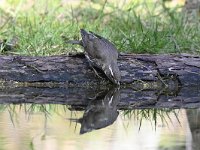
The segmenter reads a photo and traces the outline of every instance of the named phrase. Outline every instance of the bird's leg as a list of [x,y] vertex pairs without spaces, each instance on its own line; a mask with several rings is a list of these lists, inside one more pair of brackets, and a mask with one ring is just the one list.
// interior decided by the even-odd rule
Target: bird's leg
[[103,79],[103,77],[101,77],[97,71],[89,61],[89,65],[93,70],[96,76],[100,78],[101,79]]
[[94,71],[96,76],[97,76],[101,79],[102,79],[104,78],[100,76],[94,67],[92,67],[93,71]]

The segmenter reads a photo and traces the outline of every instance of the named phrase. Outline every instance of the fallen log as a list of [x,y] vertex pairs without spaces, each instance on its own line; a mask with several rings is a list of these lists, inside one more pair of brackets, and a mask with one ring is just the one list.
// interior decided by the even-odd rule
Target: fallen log
[[[0,103],[35,103],[39,104],[54,103],[71,105],[73,108],[86,107],[91,99],[97,99],[97,97],[101,97],[100,99],[108,98],[107,94],[113,86],[106,78],[102,79],[96,77],[93,71],[89,66],[83,54],[78,55],[64,56],[38,57],[14,56],[0,56]],[[120,94],[120,99],[116,106],[120,109],[145,108],[175,108],[183,107],[188,108],[200,107],[200,57],[186,54],[176,55],[143,55],[121,54],[118,62],[122,77],[120,89],[116,91]]]
[[[89,66],[83,54],[78,55],[64,56],[38,57],[14,56],[0,56],[0,78],[2,85],[3,83],[7,84],[9,82],[2,82],[5,81],[16,81],[15,84],[18,82],[23,83],[43,83],[40,85],[46,86],[45,83],[54,83],[52,84],[48,84],[53,86],[58,84],[63,86],[76,85],[82,86],[88,85],[92,85],[107,84],[109,83],[105,76],[104,81],[100,78],[96,77],[93,71]],[[200,86],[200,56],[194,56],[185,54],[179,55],[144,55],[124,54],[119,56],[120,57],[118,62],[122,77],[121,81],[122,85],[132,84],[133,87],[135,83],[147,81],[161,83],[165,85],[172,84],[170,85],[177,84],[184,86]]]

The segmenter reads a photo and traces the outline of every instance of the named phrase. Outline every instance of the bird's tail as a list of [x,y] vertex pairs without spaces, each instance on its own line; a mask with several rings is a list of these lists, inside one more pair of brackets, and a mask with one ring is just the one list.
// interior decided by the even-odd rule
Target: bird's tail
[[66,44],[75,44],[83,46],[82,45],[82,41],[76,40],[69,40],[66,36],[62,35],[61,37]]
[[89,33],[85,30],[83,29],[80,29],[81,35],[85,36],[86,35]]
[[100,38],[100,36],[90,31],[88,33],[86,30],[82,29],[80,29],[81,34],[82,38],[87,37],[85,36],[90,36],[94,38]]
[[82,41],[76,40],[67,40],[69,41],[65,41],[65,43],[70,44],[75,44],[82,45],[81,42]]

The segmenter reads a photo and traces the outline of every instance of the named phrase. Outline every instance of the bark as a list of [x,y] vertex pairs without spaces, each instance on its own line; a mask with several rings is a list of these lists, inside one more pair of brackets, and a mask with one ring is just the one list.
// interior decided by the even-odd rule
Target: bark
[[[93,71],[89,66],[84,56],[83,55],[65,56],[39,57],[5,56],[0,56],[0,77],[1,81],[0,90],[0,103],[37,103],[41,104],[50,103],[54,103],[70,105],[74,109],[85,108],[91,100],[101,99],[102,100],[112,98],[117,94],[117,102],[116,107],[119,109],[146,108],[178,108],[182,107],[189,108],[200,107],[200,57],[185,54],[179,55],[124,55],[119,56],[119,67],[121,71],[122,78],[120,87],[113,86],[106,78],[102,79],[96,77]],[[118,89],[113,92],[109,93],[114,89]]]
[[[31,83],[41,83],[41,86],[57,86],[59,83],[59,86],[65,86],[74,85],[78,86],[93,85],[104,85],[109,83],[106,77],[103,79],[96,77],[93,71],[89,66],[83,54],[79,54],[81,55],[65,56],[39,57],[5,56],[0,56],[0,77],[3,85],[3,81],[13,81]],[[179,84],[183,86],[199,86],[200,82],[200,57],[189,55],[183,54],[181,55],[121,55],[118,64],[121,71],[121,77],[122,75],[121,83],[126,86],[128,84],[133,84],[137,81],[162,82],[165,86],[166,84],[173,85]],[[50,82],[54,82],[54,84],[50,84]],[[4,83],[8,85],[8,82]],[[135,85],[130,85],[133,87]],[[48,84],[44,84],[48,82]]]

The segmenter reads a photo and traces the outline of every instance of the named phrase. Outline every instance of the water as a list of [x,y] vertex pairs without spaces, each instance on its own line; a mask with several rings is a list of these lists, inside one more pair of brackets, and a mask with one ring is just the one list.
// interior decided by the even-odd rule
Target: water
[[[84,111],[79,111],[69,110],[67,106],[55,104],[38,105],[24,104],[19,105],[5,104],[7,105],[0,104],[1,111],[0,116],[0,128],[1,132],[0,137],[0,149],[3,150],[61,150],[88,150],[92,149],[99,150],[134,150],[190,150],[194,149],[195,150],[200,149],[199,141],[200,137],[199,132],[200,128],[199,124],[200,113],[200,109],[176,109],[172,110],[168,109],[150,109],[126,111],[118,110],[119,114],[115,121],[106,127],[99,129],[90,131],[91,129],[86,133],[80,135],[81,126],[85,126],[83,116],[86,116]],[[91,123],[90,127],[95,125],[91,118],[87,119],[84,119]]]

